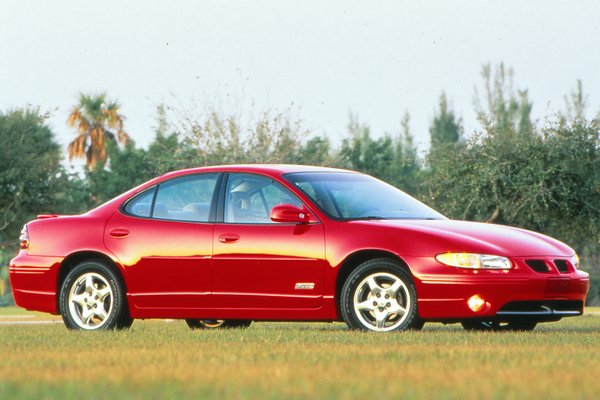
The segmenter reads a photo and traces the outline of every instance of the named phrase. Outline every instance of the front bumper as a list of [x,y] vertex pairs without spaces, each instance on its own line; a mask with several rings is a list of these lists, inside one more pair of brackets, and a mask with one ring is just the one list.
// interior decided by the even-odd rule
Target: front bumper
[[[444,266],[433,259],[422,257],[407,260],[415,277],[418,300],[418,308],[421,318],[428,320],[460,320],[472,318],[487,318],[492,317],[500,319],[519,318],[535,318],[539,320],[556,320],[566,316],[581,315],[589,287],[589,275],[575,268],[570,257],[533,257],[511,258],[515,266],[510,270],[468,270]],[[535,271],[525,263],[531,259],[541,260],[548,265],[548,271],[541,273]],[[485,300],[485,306],[474,312],[468,305],[468,299],[475,295]],[[560,271],[553,265],[556,259],[566,261],[568,269]]]
[[9,272],[10,279],[14,300],[17,306],[30,310],[45,312],[54,314],[58,314],[56,297],[59,267],[62,260],[60,257],[38,256],[28,255],[25,250],[21,250],[17,256],[10,261]]

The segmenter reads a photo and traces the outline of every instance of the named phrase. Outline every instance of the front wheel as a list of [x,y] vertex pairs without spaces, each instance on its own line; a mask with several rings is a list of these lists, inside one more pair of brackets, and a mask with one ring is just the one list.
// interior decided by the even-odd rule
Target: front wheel
[[117,274],[100,260],[88,260],[78,264],[68,273],[61,287],[59,298],[59,307],[65,326],[70,329],[91,330],[123,329],[130,326],[133,321],[129,316],[125,296],[125,291]]
[[213,320],[191,319],[186,319],[187,326],[193,330],[198,329],[215,329],[238,328],[246,328],[250,326],[252,322],[251,320]]
[[380,332],[413,329],[421,329],[424,323],[419,317],[417,310],[417,295],[415,286],[410,273],[396,262],[390,259],[381,258],[367,261],[357,267],[349,276],[343,286],[340,299],[340,306],[343,318],[350,328],[376,331]]
[[531,331],[537,326],[537,321],[517,320],[503,322],[491,320],[492,321],[476,320],[467,320],[460,323],[464,329],[468,330],[489,331]]

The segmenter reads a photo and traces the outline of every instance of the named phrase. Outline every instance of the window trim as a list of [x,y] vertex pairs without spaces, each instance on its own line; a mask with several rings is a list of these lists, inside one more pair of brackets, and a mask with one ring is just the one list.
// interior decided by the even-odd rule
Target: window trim
[[[219,194],[221,190],[221,185],[225,174],[221,172],[205,172],[203,173],[197,173],[180,175],[164,181],[159,182],[144,189],[134,195],[123,202],[119,208],[120,213],[127,216],[146,220],[163,221],[183,223],[206,224],[214,224],[216,220],[215,216],[217,213]],[[208,221],[196,221],[172,219],[158,218],[154,218],[154,211],[157,195],[161,185],[165,184],[174,180],[186,177],[204,176],[202,175],[217,175],[217,180],[214,187],[210,205]],[[126,210],[127,205],[150,190],[154,190],[154,193],[151,205],[150,213],[149,217],[132,214]]]
[[225,205],[227,185],[231,176],[235,174],[240,175],[251,175],[269,180],[278,183],[281,187],[295,198],[314,216],[317,221],[306,224],[309,225],[321,224],[321,221],[319,217],[312,209],[309,204],[305,201],[293,190],[280,180],[272,176],[253,172],[241,171],[232,171],[230,172],[224,172],[219,195],[219,201],[217,215],[215,222],[217,223],[229,225],[242,225],[247,226],[251,225],[264,226],[294,226],[298,225],[297,223],[287,222],[268,222],[264,223],[256,222],[226,222],[224,218],[225,216]]
[[[123,202],[119,208],[119,212],[124,215],[136,218],[145,219],[152,219],[154,204],[155,199],[158,185],[154,184],[140,191],[134,195]],[[127,211],[126,209],[129,204],[130,203],[143,196],[151,190],[155,190],[153,196],[150,206],[150,211],[149,216],[145,216],[137,215]]]

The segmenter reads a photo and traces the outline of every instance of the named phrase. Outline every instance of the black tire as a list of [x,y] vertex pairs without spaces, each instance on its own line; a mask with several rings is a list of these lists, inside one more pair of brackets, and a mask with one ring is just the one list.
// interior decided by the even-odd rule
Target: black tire
[[76,265],[67,275],[61,287],[59,297],[59,309],[65,325],[68,329],[83,330],[103,330],[128,328],[134,322],[129,313],[124,287],[119,276],[101,260],[85,260]]
[[130,315],[128,305],[126,305],[121,315],[121,316],[116,325],[115,328],[119,330],[128,329],[130,328],[134,321],[134,320]]
[[[379,258],[367,261],[358,266],[347,278],[342,288],[340,299],[340,307],[343,319],[350,328],[375,331],[418,330],[423,327],[424,321],[419,318],[417,307],[417,292],[411,274],[397,262],[391,259]],[[399,289],[393,289],[397,285]]]
[[250,326],[252,322],[251,320],[213,320],[191,319],[185,319],[186,322],[189,328],[193,330],[200,329],[219,329],[242,328],[246,328]]
[[488,321],[482,320],[466,320],[461,322],[461,324],[465,330],[486,331],[530,331],[534,330],[537,324],[537,321],[517,320],[508,321],[504,322],[492,320]]

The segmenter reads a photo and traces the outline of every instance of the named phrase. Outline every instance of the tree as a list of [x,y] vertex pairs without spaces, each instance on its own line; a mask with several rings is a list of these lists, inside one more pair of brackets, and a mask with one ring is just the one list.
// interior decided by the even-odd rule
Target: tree
[[446,95],[442,93],[439,100],[439,110],[435,116],[429,131],[430,133],[430,143],[431,141],[430,152],[432,153],[449,145],[453,145],[459,142],[462,130],[460,120],[457,120],[453,111],[449,109]]
[[5,113],[0,112],[0,282],[0,305],[5,305],[11,302],[6,263],[17,252],[19,232],[24,224],[38,214],[53,212],[66,180],[60,165],[61,155],[60,146],[55,142],[53,133],[45,122],[48,116],[40,113],[38,109],[19,109]]
[[237,115],[223,115],[215,111],[210,111],[202,118],[185,116],[174,129],[185,148],[195,154],[194,159],[196,166],[241,163],[292,163],[297,162],[303,141],[311,132],[303,128],[301,120],[292,118],[289,111],[279,112],[268,111],[260,114],[256,119],[246,120]]
[[357,170],[374,176],[384,180],[390,179],[390,168],[396,159],[396,154],[392,139],[390,135],[385,135],[376,139],[372,138],[369,126],[359,122],[355,115],[350,115],[350,120],[348,126],[348,137],[343,139],[340,151],[340,155],[342,159],[343,167],[350,169]]
[[128,143],[129,137],[123,128],[124,117],[119,113],[119,104],[114,101],[108,101],[105,93],[96,96],[81,94],[79,98],[79,104],[74,107],[66,122],[69,127],[75,127],[77,131],[77,136],[68,146],[69,159],[86,157],[86,166],[92,170],[97,164],[104,165],[108,159],[107,142]]
[[22,225],[36,213],[49,212],[53,202],[53,197],[56,192],[56,181],[61,172],[60,160],[61,160],[60,146],[55,142],[53,133],[45,123],[47,115],[40,114],[37,109],[22,109],[0,114],[0,244],[5,245],[16,241]]
[[92,205],[98,205],[110,199],[155,176],[149,165],[145,150],[136,147],[134,141],[129,141],[123,149],[118,148],[115,143],[108,143],[107,148],[107,153],[110,157],[111,162],[109,169],[104,168],[102,164],[98,164],[92,169],[86,171],[86,179],[89,190],[89,200]]
[[487,132],[499,135],[510,135],[531,133],[533,129],[531,118],[532,103],[528,100],[528,90],[517,90],[516,96],[513,86],[513,71],[509,68],[507,71],[502,63],[494,71],[489,64],[483,66],[481,74],[484,81],[484,91],[486,103],[482,105],[479,98],[476,95],[475,104],[477,118]]
[[421,167],[421,163],[417,154],[417,150],[414,144],[414,139],[410,127],[410,115],[406,111],[401,121],[401,135],[396,138],[396,161],[392,168],[392,173],[394,177],[391,182],[403,190],[414,195],[418,195],[422,190],[423,183],[422,178],[423,172]]
[[339,164],[339,160],[336,154],[331,147],[329,139],[323,136],[314,136],[301,145],[298,154],[297,163],[306,165],[329,166],[335,166]]
[[349,137],[343,139],[339,154],[341,167],[360,171],[374,176],[413,194],[417,191],[420,167],[409,126],[409,116],[407,112],[402,119],[402,130],[400,134],[394,137],[388,134],[376,139],[371,138],[370,128],[365,124],[359,123],[356,117],[351,115],[348,127]]

